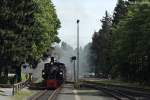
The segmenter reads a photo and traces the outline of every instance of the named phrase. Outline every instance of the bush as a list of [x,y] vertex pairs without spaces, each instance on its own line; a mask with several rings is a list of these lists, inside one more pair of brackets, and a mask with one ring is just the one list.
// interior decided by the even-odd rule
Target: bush
[[4,77],[0,77],[0,81],[1,79],[0,84],[7,84],[8,82],[8,78]]

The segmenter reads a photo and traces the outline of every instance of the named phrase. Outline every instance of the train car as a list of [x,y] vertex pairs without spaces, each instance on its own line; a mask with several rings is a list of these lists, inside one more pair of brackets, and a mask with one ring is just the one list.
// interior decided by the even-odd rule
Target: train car
[[65,64],[58,62],[54,62],[54,58],[51,58],[51,62],[50,63],[46,63],[44,66],[44,70],[42,72],[42,76],[44,80],[45,85],[47,89],[54,89],[58,88],[61,84],[63,84],[66,78],[66,69]]

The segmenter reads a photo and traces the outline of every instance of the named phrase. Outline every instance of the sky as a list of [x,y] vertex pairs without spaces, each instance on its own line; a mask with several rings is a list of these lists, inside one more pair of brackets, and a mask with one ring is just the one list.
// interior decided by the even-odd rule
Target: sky
[[80,21],[79,26],[80,24],[80,36],[79,34],[80,40],[80,46],[83,47],[87,44],[92,41],[92,36],[94,32],[99,30],[101,28],[101,24],[100,20],[102,19],[105,14],[106,9],[111,15],[112,15],[114,8],[116,4],[117,0],[52,0],[55,6],[56,12],[61,23],[61,27],[59,30],[59,35],[60,39],[70,45],[74,48],[76,48],[77,44],[77,27],[76,20],[79,19]]

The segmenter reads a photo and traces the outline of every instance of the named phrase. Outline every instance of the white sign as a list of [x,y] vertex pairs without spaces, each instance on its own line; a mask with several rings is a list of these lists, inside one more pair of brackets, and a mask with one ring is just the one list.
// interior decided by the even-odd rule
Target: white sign
[[26,64],[22,64],[21,69],[22,67],[22,71],[24,74],[28,74],[33,72],[33,71],[32,67],[31,69],[28,63],[24,63]]

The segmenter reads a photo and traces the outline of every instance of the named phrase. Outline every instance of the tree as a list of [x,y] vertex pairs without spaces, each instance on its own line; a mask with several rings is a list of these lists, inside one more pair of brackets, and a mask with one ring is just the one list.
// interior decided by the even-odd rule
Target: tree
[[92,50],[92,43],[88,43],[84,48],[82,51],[81,53],[80,51],[80,56],[81,62],[80,60],[81,66],[85,67],[83,68],[85,71],[94,72],[95,72],[95,62],[94,64],[95,57],[94,59],[95,56]]
[[[30,0],[26,1],[18,0],[8,1],[10,0],[1,0],[0,5],[0,29],[1,47],[0,45],[1,50],[0,54],[1,60],[1,65],[7,70],[8,70],[8,66],[10,66],[14,63],[16,63],[17,65],[15,66],[20,66],[15,62],[18,62],[18,60],[22,61],[22,58],[23,60],[25,56],[21,55],[27,52],[23,52],[25,49],[24,45],[27,39],[26,36],[27,32],[30,32],[31,25],[33,24],[32,20],[29,20],[32,18],[35,4]],[[19,69],[18,67],[16,68]],[[20,75],[19,72],[18,74]],[[20,80],[19,78],[18,80]]]
[[7,69],[7,66],[12,66],[12,64],[15,66],[18,71],[16,71],[18,76],[19,76],[18,81],[22,80],[21,79],[20,74],[21,76],[21,71],[20,66],[22,61],[26,60],[31,64],[32,64],[41,57],[44,52],[46,52],[52,43],[59,40],[57,36],[57,31],[59,27],[60,29],[60,23],[58,18],[57,17],[56,12],[52,3],[50,0],[1,0],[0,3],[0,36],[1,42],[0,49],[1,65]]
[[95,68],[96,74],[101,73],[102,73],[107,76],[108,75],[111,68],[110,67],[108,63],[111,61],[109,61],[110,59],[109,53],[110,47],[109,49],[110,45],[111,29],[111,23],[112,25],[111,18],[110,16],[109,16],[107,11],[106,10],[105,17],[101,20],[102,24],[102,29],[99,30],[99,32],[95,32],[93,36],[92,46],[92,50],[96,57],[95,56],[95,61],[94,61],[96,66],[96,70]]
[[129,4],[128,1],[120,0],[118,0],[118,2],[114,10],[113,17],[113,22],[112,20],[113,25],[117,25],[121,19],[127,15],[128,7]]
[[149,4],[143,3],[137,3],[137,4],[130,6],[129,9],[127,16],[123,19],[121,20],[117,26],[113,31],[113,47],[112,49],[113,53],[114,65],[117,66],[115,69],[123,79],[131,81],[137,81],[142,83],[144,82],[148,82],[150,81],[148,72],[150,71],[149,64],[149,41],[148,36],[149,38],[149,24],[150,20],[148,16],[150,11],[149,8],[150,7]]

